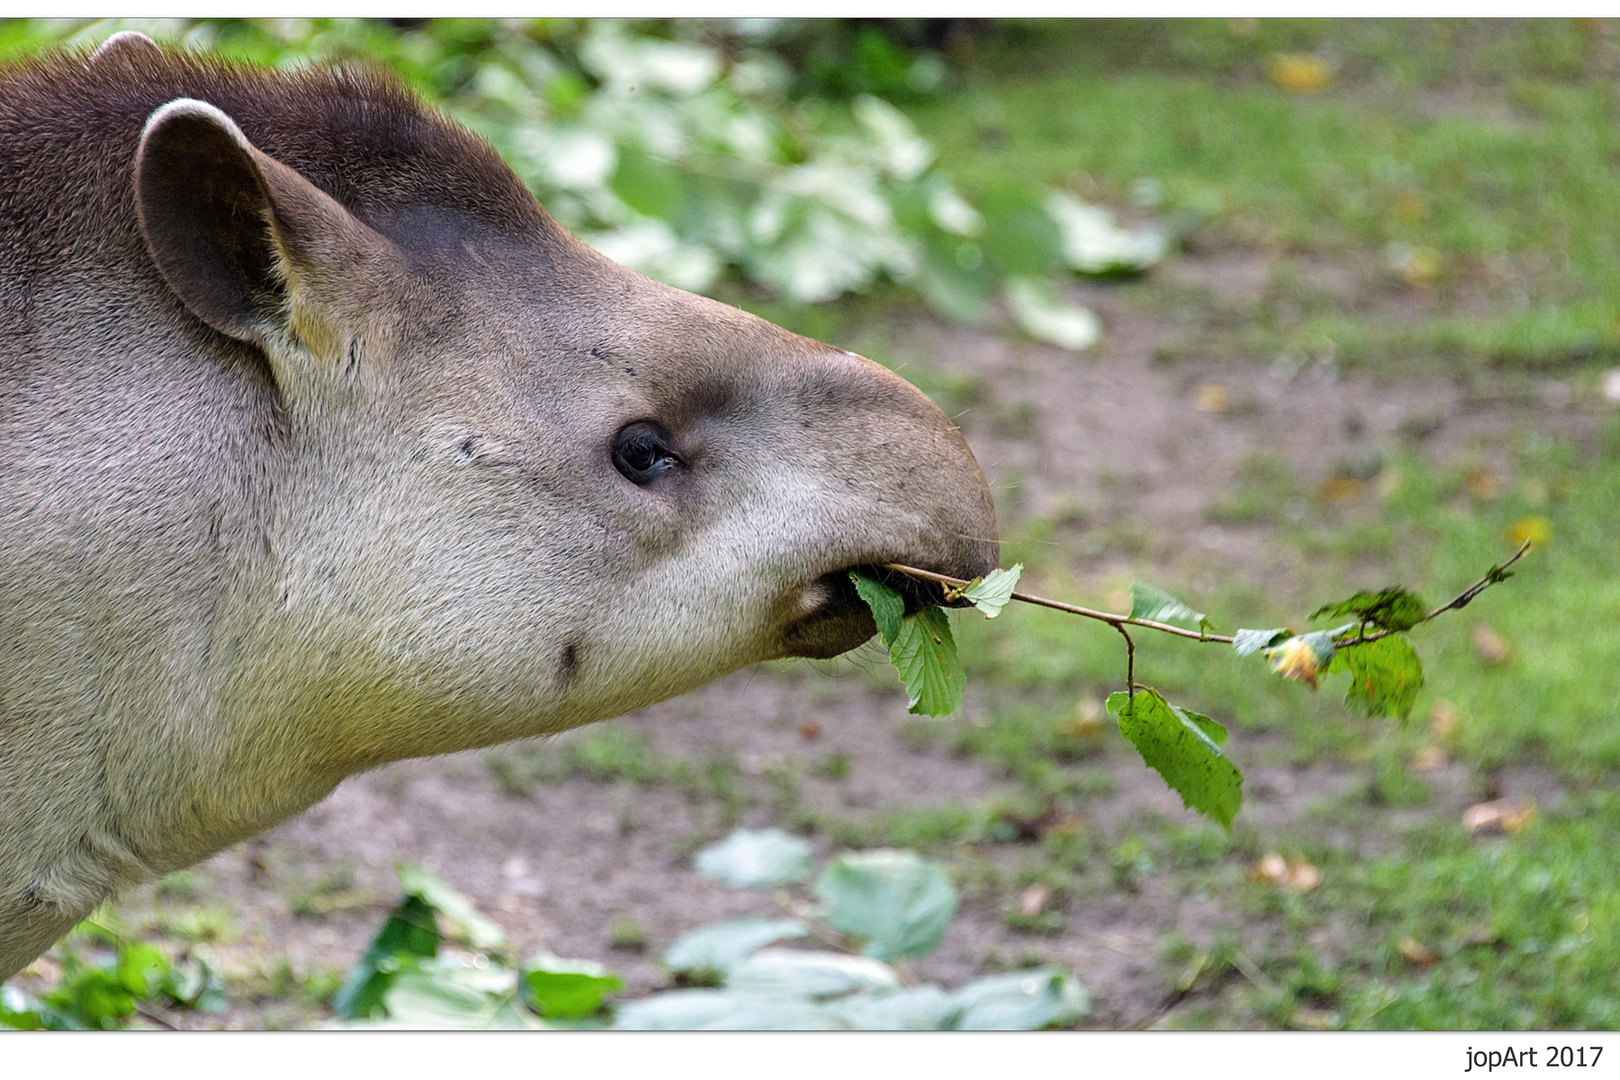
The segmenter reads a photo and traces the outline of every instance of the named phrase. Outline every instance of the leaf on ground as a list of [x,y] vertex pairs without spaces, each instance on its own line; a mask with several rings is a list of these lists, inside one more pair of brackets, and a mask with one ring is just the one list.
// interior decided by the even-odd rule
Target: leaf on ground
[[571,1019],[589,1017],[600,1011],[605,996],[623,988],[622,979],[601,965],[590,961],[565,959],[548,954],[541,954],[524,963],[520,983],[526,1003],[546,1019]]
[[363,1020],[383,1011],[383,999],[398,973],[414,966],[418,961],[436,956],[440,939],[435,920],[435,909],[418,895],[409,894],[391,913],[359,962],[351,969],[342,985],[331,999],[330,1004],[336,1014],[342,1019]]
[[825,1007],[839,1017],[849,1029],[874,1031],[935,1030],[948,1029],[959,1010],[954,996],[932,984],[892,991],[852,994],[826,1003]]
[[1428,608],[1419,596],[1403,588],[1393,586],[1374,593],[1360,590],[1348,599],[1321,607],[1311,613],[1311,620],[1323,616],[1353,616],[1378,628],[1399,632],[1408,630],[1424,620]]
[[1210,625],[1205,614],[1195,610],[1174,596],[1146,583],[1135,582],[1130,585],[1130,594],[1132,599],[1131,618],[1158,622],[1187,621],[1206,629]]
[[740,888],[757,888],[803,881],[809,876],[812,848],[806,841],[776,829],[756,831],[736,830],[724,840],[700,850],[694,858],[694,866],[700,874]]
[[858,592],[871,608],[884,644],[888,647],[891,664],[897,669],[909,695],[908,709],[911,713],[939,716],[949,715],[959,710],[965,679],[945,610],[938,607],[928,607],[910,617],[902,617],[904,602],[899,593],[873,578],[851,573]]
[[1155,689],[1139,688],[1134,698],[1122,691],[1110,695],[1106,707],[1118,716],[1121,733],[1134,744],[1145,763],[1156,770],[1187,806],[1228,828],[1241,804],[1242,773],[1225,757],[1211,733],[1191,714],[1170,705]]
[[397,870],[404,892],[418,897],[448,919],[452,924],[450,936],[463,941],[476,950],[499,950],[506,946],[506,936],[504,930],[492,920],[478,912],[469,900],[436,876],[418,866],[400,865]]
[[1421,663],[1417,654],[1405,640],[1398,636],[1389,636],[1364,644],[1338,650],[1329,671],[1346,670],[1351,675],[1345,703],[1363,715],[1388,717],[1403,720],[1408,718],[1424,680]]
[[776,948],[766,948],[755,953],[736,966],[726,980],[727,988],[737,992],[766,997],[784,996],[820,1000],[857,992],[896,990],[901,986],[897,973],[887,964],[867,956],[852,956],[840,953]]
[[995,618],[1010,600],[1023,568],[1021,562],[1008,569],[998,569],[972,583],[961,592],[962,597],[969,600],[989,618]]
[[808,927],[798,919],[769,919],[756,916],[704,926],[685,934],[670,947],[663,959],[665,967],[674,972],[710,974],[723,977],[755,951],[781,940],[809,936]]
[[1069,1027],[1090,1013],[1090,997],[1078,981],[1046,968],[980,979],[963,987],[952,995],[953,1003],[961,1010],[952,1027],[960,1030],[1036,1030],[1050,1026]]
[[388,1015],[387,1027],[476,1030],[522,1029],[539,1026],[514,1006],[515,973],[499,965],[490,965],[480,968],[467,963],[425,959],[418,968],[401,972],[383,999]]
[[766,998],[718,989],[685,989],[658,994],[617,1007],[614,1028],[622,1030],[818,1030],[840,1029],[845,1026],[836,1014],[808,1000],[788,997]]
[[1234,636],[1233,648],[1241,658],[1277,644],[1294,635],[1288,627],[1262,630],[1250,629],[1238,629]]
[[909,851],[880,850],[845,854],[829,864],[814,886],[817,896],[828,904],[827,923],[864,941],[864,952],[881,960],[924,955],[937,947],[957,907],[959,897],[943,866]]

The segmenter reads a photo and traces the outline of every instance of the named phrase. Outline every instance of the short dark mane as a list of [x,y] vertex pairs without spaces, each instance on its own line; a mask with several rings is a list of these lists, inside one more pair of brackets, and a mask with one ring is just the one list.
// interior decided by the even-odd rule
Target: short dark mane
[[358,65],[276,72],[177,50],[125,49],[90,64],[84,52],[57,52],[0,63],[0,277],[8,266],[42,269],[73,251],[139,242],[132,197],[131,170],[142,127],[155,108],[184,96],[210,102],[232,117],[255,146],[297,170],[360,218],[408,249],[444,240],[445,231],[534,239],[557,228],[491,146],[433,110],[389,71]]

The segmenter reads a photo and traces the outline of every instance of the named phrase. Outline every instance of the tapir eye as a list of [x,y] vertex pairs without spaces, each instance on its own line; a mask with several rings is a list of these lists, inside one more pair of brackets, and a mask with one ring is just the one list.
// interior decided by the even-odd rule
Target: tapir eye
[[618,433],[613,452],[613,461],[619,472],[632,482],[641,485],[648,484],[669,469],[682,463],[680,457],[669,447],[666,436],[660,428],[650,422],[636,422],[626,426]]

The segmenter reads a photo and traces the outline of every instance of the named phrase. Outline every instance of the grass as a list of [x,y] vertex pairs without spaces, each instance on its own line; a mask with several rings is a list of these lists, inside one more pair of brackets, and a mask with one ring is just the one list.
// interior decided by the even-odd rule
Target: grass
[[[1201,250],[1331,258],[1359,269],[1352,294],[1301,304],[1296,290],[1274,289],[1252,301],[1207,305],[1180,346],[1166,351],[1254,358],[1331,352],[1340,365],[1455,373],[1460,367],[1559,368],[1620,355],[1620,175],[1612,166],[1620,141],[1613,72],[1620,63],[1613,40],[1581,23],[1507,24],[1292,22],[1138,24],[1091,22],[1027,26],[978,59],[949,98],[909,108],[967,193],[992,204],[1033,180],[1122,206],[1150,180],[1166,212],[1209,222],[1189,239]],[[1308,53],[1337,69],[1320,93],[1287,93],[1266,78],[1279,53]]]

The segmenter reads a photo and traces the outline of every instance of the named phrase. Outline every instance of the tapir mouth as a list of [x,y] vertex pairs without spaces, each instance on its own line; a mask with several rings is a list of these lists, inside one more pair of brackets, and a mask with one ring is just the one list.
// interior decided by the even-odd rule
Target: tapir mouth
[[876,563],[864,563],[823,574],[806,583],[798,592],[806,612],[784,628],[782,635],[783,654],[821,658],[832,657],[855,647],[872,637],[876,627],[871,611],[856,589],[850,573],[857,571],[874,578],[896,590],[903,597],[906,615],[912,615],[930,605],[963,606],[963,601],[947,601],[941,585],[887,569]]

